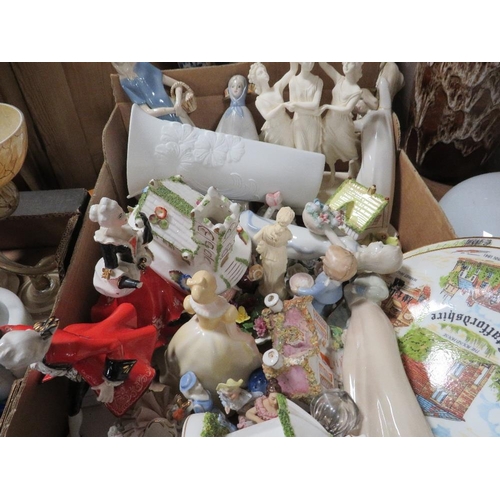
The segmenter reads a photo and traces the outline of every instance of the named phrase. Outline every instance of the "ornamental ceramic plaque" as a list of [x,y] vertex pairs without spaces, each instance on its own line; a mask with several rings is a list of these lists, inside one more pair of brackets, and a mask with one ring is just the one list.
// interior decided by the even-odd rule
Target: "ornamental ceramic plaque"
[[417,249],[406,254],[402,268],[387,279],[391,294],[382,306],[395,327],[404,366],[412,387],[435,436],[474,436],[479,437],[500,436],[500,238],[469,238],[454,240]]

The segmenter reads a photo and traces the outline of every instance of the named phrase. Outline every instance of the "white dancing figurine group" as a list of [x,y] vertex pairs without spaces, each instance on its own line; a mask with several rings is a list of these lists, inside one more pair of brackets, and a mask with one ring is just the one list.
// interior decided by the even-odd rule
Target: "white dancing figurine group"
[[[334,83],[331,103],[320,105],[323,91],[323,80],[312,72],[315,62],[290,63],[290,70],[272,87],[269,83],[269,76],[264,65],[258,62],[250,67],[248,78],[254,84],[257,97],[255,103],[258,110],[265,120],[260,137],[264,141],[308,151],[324,153],[331,172],[330,181],[332,185],[335,178],[335,165],[337,161],[349,162],[349,177],[355,177],[359,169],[360,149],[359,135],[355,128],[354,122],[357,115],[376,108],[378,101],[369,90],[361,88],[358,83],[362,75],[362,62],[342,62],[343,75],[327,62],[318,63]],[[289,86],[289,102],[284,101],[284,89]],[[394,93],[402,87],[400,83]],[[293,113],[291,117],[287,112]]]

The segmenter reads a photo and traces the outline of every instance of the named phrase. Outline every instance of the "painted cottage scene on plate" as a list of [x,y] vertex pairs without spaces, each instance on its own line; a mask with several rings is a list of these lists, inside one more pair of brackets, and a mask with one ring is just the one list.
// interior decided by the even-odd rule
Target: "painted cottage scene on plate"
[[389,278],[390,297],[382,304],[396,330],[404,367],[417,398],[436,436],[500,436],[500,332],[498,327],[500,308],[500,240],[474,238],[434,245],[407,254],[402,268]]

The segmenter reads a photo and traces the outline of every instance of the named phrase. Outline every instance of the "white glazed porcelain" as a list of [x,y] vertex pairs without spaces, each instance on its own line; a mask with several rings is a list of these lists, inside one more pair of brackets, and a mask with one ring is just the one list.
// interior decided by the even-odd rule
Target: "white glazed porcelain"
[[441,199],[439,203],[458,237],[477,236],[493,236],[500,237],[500,172],[492,172],[470,178],[458,184],[449,190]]
[[396,161],[396,151],[392,113],[391,95],[388,83],[385,78],[381,78],[378,83],[379,103],[378,109],[368,111],[366,115],[355,122],[356,129],[361,132],[361,168],[356,178],[357,182],[367,187],[375,185],[377,193],[389,199],[388,203],[384,211],[384,226],[388,227],[392,211],[395,185]]
[[325,162],[324,155],[215,132],[177,123],[158,120],[141,110],[137,105],[133,105],[130,122],[127,162],[127,179],[129,196],[138,196],[151,179],[163,179],[179,174],[193,188],[205,194],[211,185],[230,199],[248,201],[265,201],[266,194],[281,191],[284,204],[296,209],[302,209],[306,202],[316,197],[322,181]]
[[5,288],[0,288],[0,326],[7,325],[32,325],[33,321],[31,316],[24,306],[24,305],[17,295],[11,291]]

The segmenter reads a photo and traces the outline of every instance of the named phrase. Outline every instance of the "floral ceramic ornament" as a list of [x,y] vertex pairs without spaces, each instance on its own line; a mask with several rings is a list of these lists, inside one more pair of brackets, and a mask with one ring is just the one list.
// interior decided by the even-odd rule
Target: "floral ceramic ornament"
[[228,301],[216,293],[216,280],[213,274],[207,271],[198,271],[187,283],[192,292],[184,301],[184,307],[187,312],[194,315],[190,320],[179,328],[168,345],[165,357],[167,368],[166,377],[160,381],[171,385],[177,383],[182,374],[192,370],[206,390],[213,394],[217,393],[217,387],[221,380],[227,380],[228,378],[241,379],[246,383],[250,374],[261,365],[261,356],[252,336],[242,331],[235,322],[238,314],[236,307],[228,303]]
[[245,104],[248,88],[248,83],[246,78],[241,75],[236,75],[230,78],[228,85],[228,93],[231,101],[230,105],[221,118],[217,127],[216,132],[230,134],[240,136],[252,140],[257,140],[259,139],[253,117],[251,113]]
[[305,296],[282,301],[281,307],[270,307],[263,310],[262,317],[271,336],[273,347],[263,354],[263,369],[267,378],[277,378],[284,394],[288,397],[301,400],[308,403],[315,396],[325,390],[335,388],[335,383],[331,357],[331,339],[330,329],[323,318],[316,311],[312,305],[313,297]]

